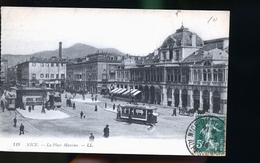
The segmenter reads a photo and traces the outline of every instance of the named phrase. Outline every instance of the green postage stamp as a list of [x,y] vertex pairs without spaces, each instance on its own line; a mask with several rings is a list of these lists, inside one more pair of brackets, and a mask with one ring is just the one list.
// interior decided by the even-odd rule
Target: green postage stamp
[[197,115],[195,119],[189,126],[186,131],[185,139],[186,143],[186,145],[188,149],[192,155],[199,155],[204,156],[202,155],[213,156],[223,156],[225,155],[226,135],[226,126],[225,124],[226,120],[226,116],[213,116],[209,115],[205,116],[201,116]]

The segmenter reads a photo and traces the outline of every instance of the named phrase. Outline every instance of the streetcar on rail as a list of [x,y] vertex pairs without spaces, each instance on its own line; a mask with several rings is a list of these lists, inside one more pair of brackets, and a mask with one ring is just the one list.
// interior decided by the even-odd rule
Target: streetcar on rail
[[51,108],[57,108],[55,107],[60,108],[61,106],[61,95],[59,93],[55,92],[49,95],[49,101],[48,99],[47,104],[49,102]]
[[15,105],[16,101],[16,97],[6,97],[6,108],[9,110],[15,110],[16,109]]
[[127,104],[126,105],[118,106],[117,111],[117,121],[121,121],[126,122],[144,124],[149,125],[157,123],[157,119],[158,113],[156,113],[157,108],[152,106],[139,105],[135,105]]

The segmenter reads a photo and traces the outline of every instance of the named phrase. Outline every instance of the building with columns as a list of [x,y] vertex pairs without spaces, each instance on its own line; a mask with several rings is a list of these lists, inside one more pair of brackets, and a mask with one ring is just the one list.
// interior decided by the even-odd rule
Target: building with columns
[[[123,87],[138,89],[140,93],[136,95],[136,99],[140,102],[163,105],[168,106],[193,108],[196,110],[203,110],[207,112],[214,113],[225,114],[227,111],[227,92],[228,70],[228,38],[224,38],[204,41],[197,35],[182,25],[180,29],[177,29],[175,33],[167,37],[160,48],[156,49],[153,53],[141,59],[136,61],[136,65],[122,70],[117,70],[118,75],[129,71],[130,78],[128,85]],[[121,88],[120,84],[125,80],[120,76],[114,84]]]

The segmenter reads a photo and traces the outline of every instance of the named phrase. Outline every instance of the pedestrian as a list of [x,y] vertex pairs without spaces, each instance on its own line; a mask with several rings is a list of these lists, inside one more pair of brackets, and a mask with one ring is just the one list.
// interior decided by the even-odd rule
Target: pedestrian
[[107,103],[105,103],[105,108],[107,108]]
[[93,111],[97,111],[97,105],[95,105],[95,110]]
[[24,127],[22,123],[20,126],[20,131],[19,135],[24,134]]
[[95,96],[95,101],[97,101],[97,97],[98,95]]
[[83,116],[83,112],[81,110],[80,115],[81,120]]
[[16,127],[17,120],[15,116],[14,121],[14,125],[12,126]]
[[113,104],[113,110],[115,110],[115,104]]
[[117,110],[117,118],[121,118],[121,113],[119,107]]
[[107,126],[103,129],[104,135],[104,137],[107,138],[109,137],[109,125],[105,125]]
[[67,99],[67,94],[65,94],[65,98]]
[[93,134],[94,133],[91,133],[89,138],[89,142],[93,142],[95,138]]
[[31,105],[29,105],[28,111],[31,112]]
[[34,104],[32,104],[32,110],[34,110]]
[[176,107],[173,108],[173,112],[172,116],[176,116]]
[[75,110],[76,109],[75,102],[73,104],[73,110]]
[[128,119],[128,123],[131,124],[132,122],[132,116],[130,112]]
[[94,101],[94,97],[92,97],[92,101]]

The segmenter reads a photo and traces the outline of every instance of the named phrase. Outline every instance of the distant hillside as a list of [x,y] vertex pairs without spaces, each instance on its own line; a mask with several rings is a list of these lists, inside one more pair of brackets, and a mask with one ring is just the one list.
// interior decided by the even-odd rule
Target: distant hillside
[[[96,53],[97,51],[101,52],[101,51],[109,53],[114,53],[118,54],[125,55],[125,54],[116,49],[112,48],[98,48],[84,44],[78,43],[70,47],[62,49],[62,54],[63,58],[67,58],[68,57],[69,59],[76,58],[82,58],[90,54]],[[25,55],[17,55],[7,54],[3,54],[2,57],[8,60],[8,67],[11,67],[19,63],[21,63],[25,61],[30,59],[31,56],[46,58],[49,58],[53,56],[57,56],[58,58],[58,48],[57,50],[51,51],[46,51],[38,52],[33,54]]]
[[8,60],[8,68],[14,66],[19,63],[25,62],[25,61],[30,59],[31,55],[17,55],[8,54],[0,56]]

